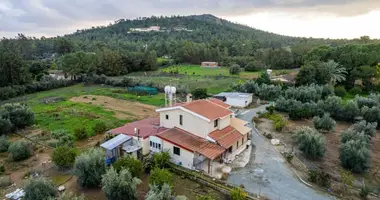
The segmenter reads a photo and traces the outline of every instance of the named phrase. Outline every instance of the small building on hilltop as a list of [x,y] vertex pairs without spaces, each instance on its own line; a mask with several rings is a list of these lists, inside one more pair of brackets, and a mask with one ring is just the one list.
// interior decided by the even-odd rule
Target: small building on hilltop
[[202,62],[201,65],[202,68],[215,68],[219,67],[217,62]]
[[234,107],[238,107],[242,108],[246,107],[252,103],[253,98],[253,94],[249,93],[231,92],[223,92],[216,95],[214,95],[214,97],[220,100],[229,105]]

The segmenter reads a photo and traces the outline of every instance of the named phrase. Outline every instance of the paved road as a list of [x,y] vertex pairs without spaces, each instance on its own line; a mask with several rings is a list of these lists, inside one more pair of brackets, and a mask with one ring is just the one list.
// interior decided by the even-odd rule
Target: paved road
[[[334,198],[314,190],[301,183],[292,170],[288,168],[282,155],[271,146],[270,142],[260,136],[257,132],[253,131],[252,136],[252,142],[255,146],[252,152],[250,163],[244,168],[232,172],[228,179],[228,182],[235,185],[243,184],[246,190],[253,193],[260,194],[274,200],[321,200],[334,199]],[[250,122],[254,116],[256,116],[258,111],[263,112],[265,111],[265,105],[257,108],[242,112],[241,114],[236,117]]]

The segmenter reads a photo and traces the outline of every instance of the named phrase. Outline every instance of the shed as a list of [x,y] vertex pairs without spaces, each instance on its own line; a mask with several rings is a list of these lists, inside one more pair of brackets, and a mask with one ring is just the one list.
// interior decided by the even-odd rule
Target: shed
[[113,157],[117,158],[121,156],[122,152],[121,151],[124,143],[129,142],[127,141],[132,140],[132,137],[122,134],[120,134],[115,137],[105,142],[100,145],[102,148],[106,149],[107,153],[107,157]]
[[218,67],[218,63],[216,62],[202,62],[201,65],[201,67],[206,68],[214,68]]
[[243,108],[246,107],[252,103],[253,95],[250,93],[231,92],[223,92],[216,95],[214,95],[214,97],[223,101],[227,104],[234,107],[239,107]]

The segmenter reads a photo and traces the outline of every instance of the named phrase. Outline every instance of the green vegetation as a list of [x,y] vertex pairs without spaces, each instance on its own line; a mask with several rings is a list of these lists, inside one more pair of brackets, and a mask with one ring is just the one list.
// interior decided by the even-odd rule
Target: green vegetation
[[82,194],[82,196],[77,196],[74,194],[70,192],[64,192],[57,197],[52,197],[47,200],[85,200],[85,198]]
[[154,168],[151,172],[149,178],[149,182],[151,185],[155,185],[159,187],[160,188],[166,184],[170,185],[171,187],[173,184],[173,179],[172,175],[170,171],[166,169]]
[[54,197],[57,196],[58,192],[54,185],[49,181],[45,179],[41,178],[37,179],[31,179],[27,184],[24,189],[25,195],[23,198],[23,199],[28,200],[44,200],[50,197]]
[[61,168],[68,168],[72,167],[75,161],[75,159],[77,156],[76,150],[67,146],[61,146],[56,148],[55,148],[51,156],[52,162],[57,166]]
[[10,143],[11,142],[9,142],[7,137],[3,135],[4,136],[0,136],[0,152],[4,152],[8,151],[8,150]]
[[128,169],[128,170],[132,175],[134,177],[140,177],[143,171],[143,166],[141,161],[132,157],[133,156],[123,156],[123,157],[118,159],[113,165],[113,168],[117,171],[119,172],[120,171],[123,169]]
[[231,190],[230,195],[231,200],[246,200],[246,199],[248,195],[242,188],[235,188]]
[[309,181],[318,185],[322,187],[330,187],[331,183],[331,176],[324,171],[322,170],[315,170],[311,169],[313,170],[309,170],[308,174],[309,178],[308,179]]
[[13,161],[19,161],[24,160],[30,157],[33,153],[33,151],[31,143],[25,140],[21,140],[11,143],[8,149],[8,151],[10,154]]
[[163,200],[180,199],[178,198],[173,198],[171,187],[167,184],[165,184],[161,187],[160,187],[156,185],[152,185],[151,184],[150,189],[145,198],[145,200]]
[[340,148],[340,159],[342,167],[357,173],[362,173],[369,169],[371,165],[371,157],[370,150],[368,147],[368,143],[364,141],[360,140],[349,140],[341,145]]
[[314,126],[317,130],[326,131],[326,132],[331,131],[333,131],[335,129],[336,123],[330,116],[330,114],[326,113],[324,113],[324,115],[322,117],[316,116],[313,118],[313,122]]
[[287,122],[282,115],[273,113],[273,114],[268,113],[264,113],[263,115],[262,113],[262,117],[266,118],[273,121],[275,130],[278,131],[282,131],[282,130],[286,125]]
[[196,89],[195,89],[191,91],[192,97],[195,100],[200,99],[204,99],[208,97],[207,88],[198,88]]
[[141,183],[141,180],[132,176],[128,169],[121,169],[118,173],[112,166],[102,177],[102,189],[105,193],[108,199],[113,200],[122,200],[126,199],[131,200],[138,200],[137,193],[137,185]]
[[232,75],[238,75],[240,73],[241,69],[239,65],[238,64],[235,64],[231,65],[229,69],[229,73]]
[[105,154],[103,150],[98,148],[93,148],[83,153],[79,156],[76,158],[73,171],[75,176],[77,176],[77,181],[80,186],[88,188],[101,186],[100,185],[102,180],[102,176],[106,173],[106,168],[104,160],[105,156]]
[[309,158],[314,160],[319,159],[323,157],[325,152],[325,140],[324,136],[316,131],[317,130],[305,126],[300,128],[295,132],[293,136],[295,139],[299,149]]

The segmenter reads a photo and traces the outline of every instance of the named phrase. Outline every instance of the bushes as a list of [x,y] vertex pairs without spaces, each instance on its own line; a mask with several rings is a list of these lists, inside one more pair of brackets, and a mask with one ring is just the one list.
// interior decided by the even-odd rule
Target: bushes
[[122,200],[126,199],[131,200],[137,200],[137,185],[141,183],[141,180],[132,177],[131,173],[126,169],[122,169],[119,173],[112,167],[102,176],[102,183],[103,187],[102,188],[106,195],[108,199],[113,200]]
[[361,140],[350,140],[340,145],[340,159],[342,167],[357,173],[361,173],[369,169],[370,165],[371,158],[370,151],[368,148],[368,144],[365,142]]
[[269,74],[265,72],[262,72],[256,81],[259,85],[264,84],[270,84],[271,82],[271,80]]
[[75,161],[75,159],[77,155],[74,149],[67,146],[61,146],[54,149],[51,158],[54,164],[61,168],[67,168],[72,167]]
[[261,66],[258,65],[260,65],[258,61],[253,62],[253,61],[249,62],[244,68],[244,70],[249,72],[253,72],[261,70]]
[[338,116],[339,119],[350,122],[354,122],[356,118],[360,115],[360,110],[356,102],[352,100],[349,100],[347,103],[342,106],[341,107],[340,112]]
[[322,99],[323,91],[323,86],[315,85],[314,84],[309,86],[291,87],[284,91],[284,97],[287,99],[294,99],[298,101],[304,102],[316,102]]
[[334,92],[336,96],[342,97],[346,95],[347,93],[344,87],[342,86],[339,86],[335,87],[335,88]]
[[293,136],[296,140],[299,149],[309,158],[315,160],[323,157],[325,152],[325,141],[323,135],[319,133],[315,130],[309,127],[302,127],[296,131]]
[[85,200],[84,196],[83,195],[78,197],[79,196],[77,196],[72,193],[67,192],[63,192],[58,198],[54,197],[49,198],[48,200]]
[[34,114],[28,106],[16,103],[17,104],[6,104],[2,105],[2,108],[6,111],[3,115],[3,119],[9,119],[9,120],[12,124],[13,128],[24,128],[33,124],[34,124]]
[[19,161],[24,160],[28,158],[32,155],[33,152],[31,143],[28,142],[24,140],[20,140],[13,143],[9,146],[8,151],[11,155],[12,159],[15,161]]
[[204,99],[208,97],[207,90],[207,88],[197,88],[191,91],[192,96],[193,94],[193,98],[194,100],[199,99]]
[[372,137],[376,135],[376,131],[377,123],[375,122],[372,123],[368,122],[368,123],[364,120],[361,121],[356,123],[351,126],[350,128],[359,133],[362,132],[364,132],[364,134],[370,137]]
[[238,74],[239,74],[241,70],[239,65],[237,64],[232,64],[234,65],[230,66],[229,71],[229,73],[233,75]]
[[231,190],[230,195],[231,200],[246,200],[246,199],[248,195],[242,188],[235,188]]
[[170,163],[171,156],[170,156],[169,152],[165,151],[162,152],[153,154],[153,158],[154,166],[163,169],[161,168],[165,168],[169,167]]
[[0,136],[0,152],[6,152],[8,150],[10,143],[7,138],[6,136]]
[[215,199],[208,195],[202,195],[204,196],[199,196],[195,199],[198,200],[213,200]]
[[114,169],[118,171],[121,171],[124,167],[124,169],[128,169],[130,173],[131,173],[133,177],[140,177],[141,174],[143,170],[143,166],[140,160],[136,159],[131,156],[124,156],[126,157],[119,158],[113,165]]
[[106,132],[107,131],[107,127],[105,123],[103,121],[100,121],[96,122],[96,123],[93,128],[94,133],[97,134],[102,134]]
[[54,197],[57,195],[57,191],[54,185],[50,182],[46,180],[41,178],[42,179],[33,179],[28,182],[24,189],[25,195],[23,199],[26,200],[44,200],[50,197]]
[[369,144],[371,139],[368,135],[364,134],[364,132],[358,132],[354,130],[350,129],[341,133],[341,143],[343,144],[347,142],[352,140],[357,141],[362,141],[368,144]]
[[76,128],[74,131],[74,133],[76,140],[80,140],[78,141],[86,139],[88,137],[87,132],[85,128],[81,127],[82,128]]
[[319,108],[325,112],[328,113],[333,117],[335,117],[339,116],[340,112],[340,108],[342,104],[342,100],[340,97],[334,96],[329,96],[323,101],[319,101],[318,104],[318,108]]
[[12,126],[11,122],[7,119],[3,119],[0,115],[0,135],[2,135],[7,134],[11,132]]
[[357,95],[362,93],[362,91],[361,87],[357,86],[354,87],[349,90],[349,94],[350,93],[354,95]]
[[374,106],[370,108],[366,106],[365,106],[361,109],[361,113],[363,117],[363,119],[367,121],[368,122],[376,122],[378,126],[380,123],[380,108],[376,106]]
[[151,172],[151,173],[149,177],[149,182],[151,185],[155,185],[159,187],[161,189],[164,184],[167,184],[171,186],[173,185],[173,181],[171,172],[170,171],[166,169],[154,168]]
[[172,192],[171,190],[171,186],[167,185],[169,184],[164,184],[161,188],[156,185],[152,185],[151,184],[150,189],[145,198],[145,200],[166,200],[179,199],[177,198],[173,198]]
[[106,171],[106,167],[104,161],[105,155],[102,149],[96,148],[92,149],[88,151],[83,153],[79,156],[76,159],[74,165],[74,173],[77,177],[78,179],[77,180],[78,184],[82,187],[97,187],[99,186],[101,182],[102,176]]
[[74,143],[74,137],[68,131],[63,129],[59,129],[52,132],[52,137],[58,141],[56,147],[59,146],[64,146],[64,145],[69,147],[73,147]]
[[267,113],[262,116],[266,118],[267,118],[273,121],[274,123],[274,127],[276,131],[282,131],[282,130],[286,125],[286,120],[279,114],[271,114]]
[[331,184],[330,175],[325,172],[322,170],[309,170],[308,174],[309,176],[308,180],[313,183],[314,183],[322,187],[330,187]]
[[330,116],[328,113],[326,113],[321,117],[315,116],[313,119],[313,123],[315,128],[319,130],[327,131],[331,131],[335,129],[336,123]]

